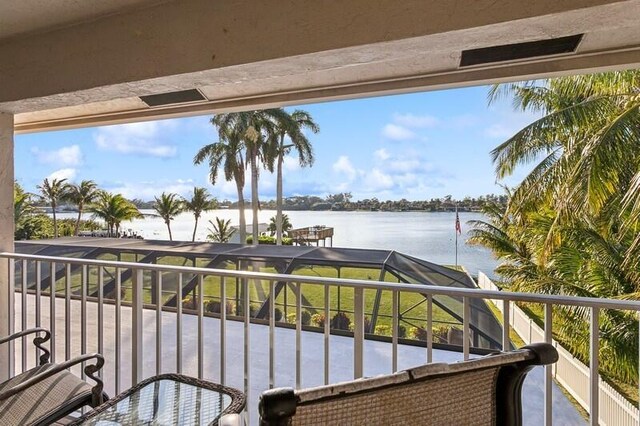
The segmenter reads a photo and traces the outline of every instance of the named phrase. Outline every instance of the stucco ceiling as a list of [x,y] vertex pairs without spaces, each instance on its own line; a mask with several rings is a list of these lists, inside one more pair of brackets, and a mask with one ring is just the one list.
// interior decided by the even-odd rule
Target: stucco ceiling
[[166,0],[0,0],[0,40],[29,33],[43,32],[62,27],[96,19],[114,13],[121,13],[136,8],[156,4]]
[[[194,0],[155,1],[145,0],[113,0],[109,2],[94,0],[23,0],[18,11],[9,12],[17,21],[9,30],[3,26],[9,1],[0,0],[0,35],[41,31],[48,26],[93,19],[97,22],[56,31],[45,37],[13,37],[16,52],[32,49],[38,53],[24,59],[24,69],[12,63],[0,63],[0,76],[15,77],[16,86],[0,87],[0,110],[15,113],[18,131],[29,131],[131,121],[203,113],[434,89],[640,66],[640,0],[610,1],[589,0],[560,3],[544,0],[534,3],[503,0],[443,3],[435,0],[406,0],[405,10],[392,1],[379,0],[380,10],[363,10],[356,0],[346,3],[328,0],[322,9],[312,0],[281,0],[282,10],[268,6],[270,1]],[[585,34],[575,53],[464,68],[459,67],[462,50],[556,38],[577,34]],[[201,104],[148,108],[138,96],[197,88],[210,100]],[[103,15],[127,8],[139,8],[154,3],[167,3],[157,6],[112,19]],[[54,3],[68,12],[56,15],[50,4]],[[450,7],[460,15],[450,15],[449,5],[466,4],[464,9]],[[47,20],[43,9],[30,14],[39,4],[53,15]],[[68,43],[69,50],[58,49],[59,41]],[[325,9],[334,3],[335,15]],[[417,13],[425,19],[414,19]]]

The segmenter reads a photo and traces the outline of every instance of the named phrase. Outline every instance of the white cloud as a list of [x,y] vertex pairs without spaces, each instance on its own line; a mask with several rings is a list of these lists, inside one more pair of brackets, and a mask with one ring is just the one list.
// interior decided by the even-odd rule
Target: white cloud
[[383,172],[377,168],[373,168],[365,177],[365,191],[370,192],[374,192],[388,190],[393,188],[395,184],[393,178],[389,175]]
[[405,140],[414,138],[416,136],[414,132],[405,127],[396,124],[390,123],[384,126],[382,133],[385,137],[389,139],[396,140]]
[[166,141],[166,131],[175,129],[176,125],[176,121],[150,121],[129,124],[100,127],[93,136],[96,144],[102,150],[114,151],[125,154],[136,154],[167,158],[168,157],[173,157],[177,154],[177,149],[175,145]]
[[72,181],[75,177],[77,173],[76,169],[72,168],[65,168],[52,172],[47,178],[51,181],[54,179],[60,180],[65,179],[69,180],[67,181]]
[[345,175],[350,181],[354,180],[357,174],[356,170],[347,156],[340,156],[337,161],[333,165],[333,170],[338,173]]
[[284,171],[293,172],[301,169],[298,158],[291,156],[285,156],[283,160],[283,169]]
[[382,149],[376,150],[374,153],[374,157],[379,160],[383,161],[389,158],[391,156],[390,155],[387,150],[386,151],[383,147]]
[[83,156],[80,147],[77,145],[70,145],[72,146],[63,147],[59,149],[50,151],[42,150],[37,147],[32,147],[31,152],[39,163],[44,164],[53,164],[59,166],[66,166],[73,167],[81,165],[83,161]]
[[409,113],[403,114],[396,113],[393,117],[394,122],[400,125],[405,126],[411,128],[425,128],[434,126],[438,123],[438,119],[432,116],[427,114],[421,115],[417,115]]
[[184,197],[188,197],[192,193],[195,182],[191,179],[178,179],[173,181],[161,180],[155,181],[133,182],[120,183],[108,186],[106,189],[111,192],[122,194],[126,198],[132,199],[136,198],[144,200],[153,200],[154,197],[159,196],[162,192],[171,193],[176,193]]

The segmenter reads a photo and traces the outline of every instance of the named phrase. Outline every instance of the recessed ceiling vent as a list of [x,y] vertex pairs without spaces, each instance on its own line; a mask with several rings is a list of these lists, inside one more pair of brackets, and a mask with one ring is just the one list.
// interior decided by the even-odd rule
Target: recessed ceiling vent
[[466,50],[462,52],[460,67],[464,67],[501,62],[517,60],[569,53],[574,53],[583,37],[583,34],[536,41],[519,43]]
[[198,89],[189,89],[191,90],[178,91],[146,96],[142,96],[139,98],[150,107],[157,107],[169,105],[198,102],[207,101],[207,100]]

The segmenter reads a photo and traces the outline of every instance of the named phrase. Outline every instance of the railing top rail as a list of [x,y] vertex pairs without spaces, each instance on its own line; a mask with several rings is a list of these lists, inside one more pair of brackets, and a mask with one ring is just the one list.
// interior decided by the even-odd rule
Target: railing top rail
[[359,288],[398,291],[457,297],[465,297],[537,303],[547,303],[572,306],[594,307],[609,309],[640,311],[640,301],[542,294],[450,287],[419,284],[391,283],[377,281],[295,275],[208,268],[149,264],[63,257],[1,252],[0,258],[17,259],[96,266],[125,268],[178,273],[188,273],[204,275],[214,275],[234,278],[255,279],[272,281],[295,282],[324,285],[338,285]]

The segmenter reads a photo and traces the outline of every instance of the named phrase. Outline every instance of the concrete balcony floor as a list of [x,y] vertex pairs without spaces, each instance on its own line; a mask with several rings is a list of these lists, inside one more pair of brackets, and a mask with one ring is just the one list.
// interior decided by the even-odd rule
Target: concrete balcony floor
[[[257,424],[257,401],[259,394],[269,386],[269,326],[250,324],[250,386],[248,401],[251,424]],[[244,390],[244,323],[228,320],[226,324],[226,385]],[[301,335],[302,387],[321,385],[324,379],[323,334],[303,331]],[[295,330],[275,327],[275,386],[295,386]],[[537,367],[527,375],[523,390],[523,416],[525,425],[538,425],[543,423],[543,368]],[[353,379],[353,338],[331,335],[330,340],[330,382],[337,382]],[[204,317],[204,379],[220,383],[220,320]],[[104,304],[104,356],[106,361],[103,373],[106,392],[115,396],[115,305]],[[364,340],[364,376],[372,376],[391,372],[392,347],[390,343]],[[182,374],[197,376],[197,315],[183,314],[182,325]],[[148,377],[156,374],[156,311],[145,309],[143,331],[143,376]],[[162,372],[176,372],[176,313],[162,312]],[[131,308],[123,306],[121,312],[121,340],[120,391],[131,385]],[[555,383],[553,389],[553,423],[565,425],[582,425],[587,423]],[[55,314],[55,342],[57,361],[65,357],[65,300],[59,297],[56,301]],[[70,349],[71,356],[79,355],[81,342],[81,301],[71,300]],[[398,368],[402,369],[426,363],[426,349],[407,345],[398,345]],[[87,352],[96,352],[98,339],[97,302],[87,302]],[[434,362],[456,362],[462,359],[461,353],[439,350],[433,350]],[[27,295],[27,327],[35,326],[35,295]],[[42,297],[41,326],[49,328],[50,309],[48,297]],[[15,329],[21,329],[21,294],[16,292],[15,309]],[[35,363],[33,345],[28,345],[27,368]],[[20,343],[16,343],[16,372],[21,370]]]

